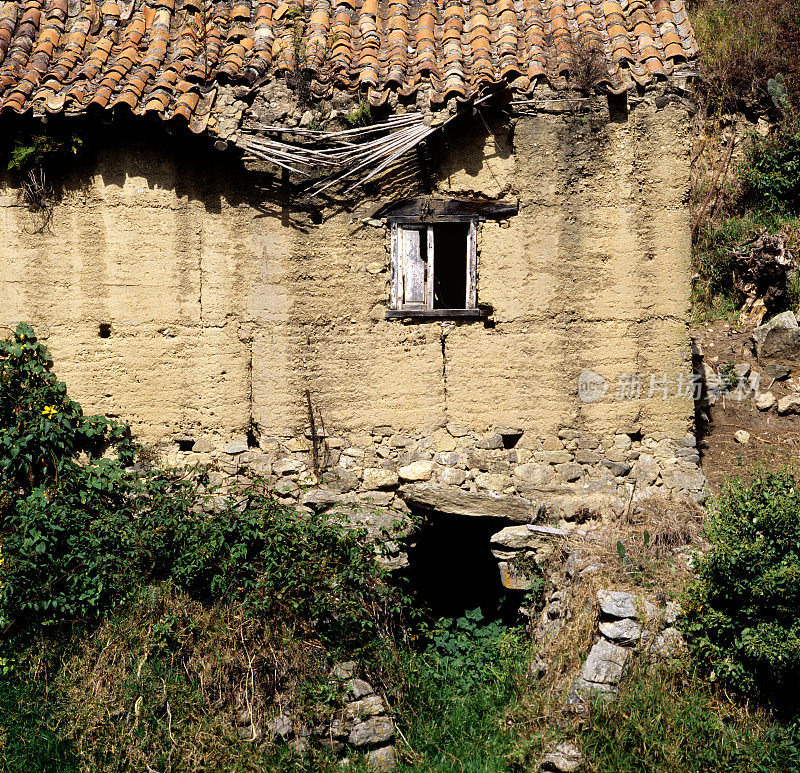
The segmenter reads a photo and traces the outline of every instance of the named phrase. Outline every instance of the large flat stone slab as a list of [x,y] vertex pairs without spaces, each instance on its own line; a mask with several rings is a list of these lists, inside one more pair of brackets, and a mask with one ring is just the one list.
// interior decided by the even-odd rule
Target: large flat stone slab
[[501,518],[520,523],[528,523],[536,520],[542,508],[541,504],[521,497],[488,493],[472,493],[462,489],[435,484],[415,484],[402,487],[398,493],[410,507],[454,515],[477,517],[490,517]]
[[625,592],[619,591],[597,590],[597,597],[602,613],[607,616],[615,618],[636,618],[638,615],[637,600],[633,594]]
[[614,687],[619,683],[630,652],[628,648],[616,645],[604,639],[600,639],[591,649],[584,664],[581,674],[582,679],[589,683],[597,685],[607,685]]

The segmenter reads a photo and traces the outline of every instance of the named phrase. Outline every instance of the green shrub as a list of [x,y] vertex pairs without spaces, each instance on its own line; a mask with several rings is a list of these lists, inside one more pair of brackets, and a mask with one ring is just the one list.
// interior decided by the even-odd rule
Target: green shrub
[[783,122],[777,131],[765,137],[752,136],[741,170],[741,174],[744,187],[744,198],[767,210],[796,212],[800,211],[800,117],[790,117]]
[[37,485],[66,473],[67,469],[74,467],[77,455],[82,451],[93,457],[101,455],[109,446],[114,447],[123,463],[131,462],[134,450],[128,425],[102,416],[85,416],[79,404],[68,397],[65,385],[50,372],[53,362],[47,347],[39,341],[31,327],[21,322],[9,340],[0,341],[0,489],[19,488],[29,492]]
[[685,601],[686,618],[685,631],[698,662],[725,685],[745,694],[767,700],[791,711],[800,710],[800,698],[796,690],[800,674],[800,617],[797,612],[800,604],[800,487],[792,472],[760,473],[749,486],[738,480],[729,482],[712,506],[707,531],[712,548],[697,564],[698,581],[687,590]]
[[63,477],[57,484],[39,486],[21,500],[0,527],[9,533],[4,546],[0,615],[9,624],[24,628],[96,619],[125,602],[140,585],[168,581],[199,599],[241,603],[250,614],[293,621],[298,629],[333,643],[352,646],[373,639],[401,607],[401,597],[390,589],[360,531],[345,529],[326,515],[304,516],[276,502],[261,484],[230,490],[212,511],[214,491],[160,472],[140,474],[122,472],[115,461],[104,460]]
[[514,718],[520,710],[524,693],[531,687],[527,670],[532,654],[530,642],[521,629],[481,617],[474,609],[471,614],[434,628],[431,645],[422,652],[401,648],[390,670],[389,695],[396,723],[408,748],[407,761],[399,766],[398,771],[451,771],[455,773],[498,773],[502,771],[527,769],[524,765],[526,738],[521,738]]
[[[168,581],[199,599],[237,602],[256,616],[274,616],[293,622],[302,631],[342,646],[370,642],[402,607],[402,596],[389,588],[362,531],[347,528],[326,515],[305,516],[278,504],[261,483],[219,492],[197,480],[162,471],[135,473],[122,466],[132,460],[134,449],[127,426],[96,415],[87,418],[50,371],[52,358],[27,325],[20,325],[11,341],[0,344],[0,461],[6,497],[0,515],[0,534],[4,535],[0,568],[0,626],[22,633],[40,626],[97,620],[110,610],[127,602],[139,586]],[[117,447],[117,459],[97,457],[109,443]],[[76,457],[80,450],[91,454],[80,463]]]
[[466,612],[464,616],[456,619],[442,618],[435,623],[430,632],[431,641],[427,652],[442,674],[460,674],[457,682],[451,685],[451,689],[468,692],[478,688],[496,678],[497,673],[503,670],[510,653],[517,651],[521,645],[524,635],[521,629],[505,626],[499,621],[486,618],[479,607]]

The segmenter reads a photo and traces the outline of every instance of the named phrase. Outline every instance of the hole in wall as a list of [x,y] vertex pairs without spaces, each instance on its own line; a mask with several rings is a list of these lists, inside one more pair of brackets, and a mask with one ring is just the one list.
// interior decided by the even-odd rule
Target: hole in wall
[[260,448],[259,438],[255,430],[251,426],[247,433],[247,444],[249,448]]
[[497,560],[490,552],[490,536],[510,524],[505,519],[462,516],[441,513],[431,513],[415,535],[415,543],[409,550],[409,566],[406,572],[410,587],[420,606],[427,609],[433,618],[452,618],[462,616],[466,611],[479,607],[487,618],[499,618],[508,624],[515,623],[524,593],[505,589],[500,580]]
[[111,335],[111,327],[112,327],[110,323],[99,323],[99,329],[98,334],[100,338],[108,339]]
[[509,450],[515,448],[522,436],[523,432],[515,433],[508,433],[502,435],[504,449]]
[[176,438],[175,442],[179,450],[183,452],[192,452],[196,441],[190,438]]

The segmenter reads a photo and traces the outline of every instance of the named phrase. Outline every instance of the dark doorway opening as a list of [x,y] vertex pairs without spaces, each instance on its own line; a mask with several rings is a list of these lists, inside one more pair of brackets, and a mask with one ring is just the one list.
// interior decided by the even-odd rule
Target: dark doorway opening
[[434,234],[434,309],[466,309],[467,273],[467,241],[469,225],[460,223],[438,224],[433,228]]
[[494,619],[501,618],[509,624],[515,622],[523,593],[505,590],[500,580],[497,560],[490,552],[490,537],[509,524],[502,519],[463,516],[435,513],[430,515],[417,534],[414,546],[409,551],[409,568],[407,572],[411,588],[421,607],[426,608],[434,619],[461,617],[466,611],[480,607],[485,617]]

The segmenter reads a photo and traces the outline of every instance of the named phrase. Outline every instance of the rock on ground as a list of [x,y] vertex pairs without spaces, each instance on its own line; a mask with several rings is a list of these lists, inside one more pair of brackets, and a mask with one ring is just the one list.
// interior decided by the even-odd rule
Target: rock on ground
[[602,613],[610,617],[619,618],[636,618],[638,614],[636,597],[631,593],[616,591],[598,590],[597,597]]
[[540,769],[543,773],[573,773],[578,770],[582,762],[583,757],[581,752],[576,745],[570,742],[565,741],[560,743],[550,752],[546,755],[541,764]]

